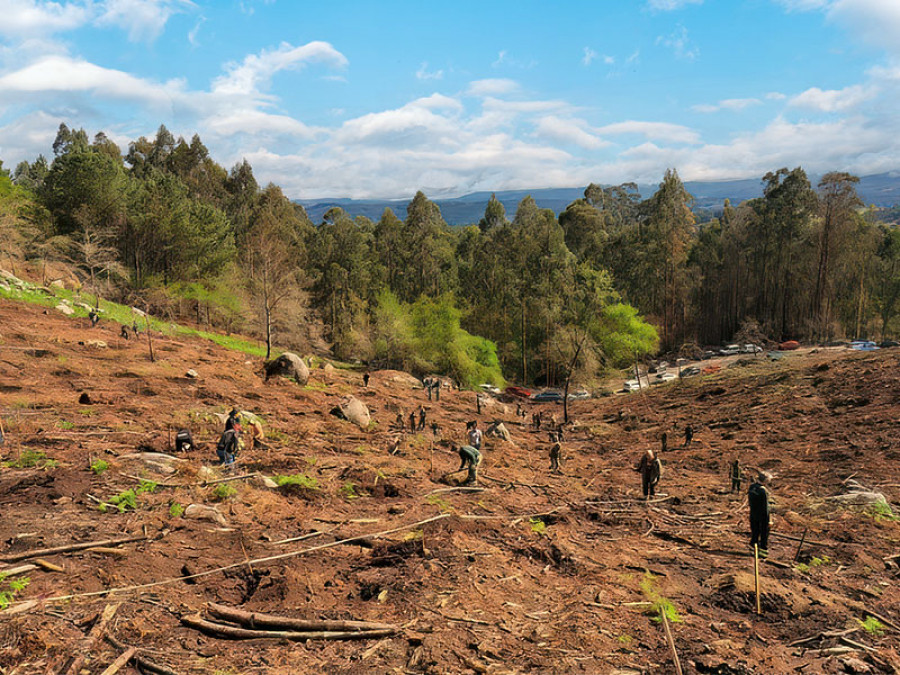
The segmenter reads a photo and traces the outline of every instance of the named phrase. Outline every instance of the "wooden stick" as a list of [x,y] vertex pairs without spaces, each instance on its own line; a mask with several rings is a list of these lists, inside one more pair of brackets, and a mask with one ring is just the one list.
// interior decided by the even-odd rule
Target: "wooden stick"
[[[131,658],[134,662],[141,670],[154,673],[157,675],[178,675],[176,672],[164,666],[161,666],[136,654]],[[105,638],[112,646],[119,650],[128,649],[128,647],[110,635],[106,634]]]
[[125,557],[130,553],[127,550],[119,548],[114,548],[99,546],[88,549],[87,548],[87,552],[103,554],[117,556],[121,557]]
[[182,617],[181,621],[185,625],[215,637],[231,639],[284,639],[296,641],[315,640],[351,640],[381,638],[393,635],[397,630],[337,631],[311,631],[255,630],[231,626],[203,620],[198,614]]
[[35,565],[47,571],[58,572],[65,572],[65,569],[62,567],[51,563],[47,561],[40,558],[38,558],[32,561]]
[[205,481],[199,484],[201,487],[205,487],[218,484],[231,482],[233,481],[256,477],[258,474],[258,472],[253,472],[255,473],[246,474],[218,479],[209,481]]
[[75,675],[79,673],[90,651],[104,632],[107,626],[112,619],[120,604],[115,604],[109,604],[105,606],[99,618],[90,631],[87,637],[83,640],[77,656],[70,665],[64,672],[65,675]]
[[808,527],[806,527],[798,545],[793,561],[796,563],[799,557],[801,550],[806,538],[808,531]]
[[38,568],[38,565],[29,564],[25,564],[16,567],[0,569],[0,576],[7,577],[26,573],[34,570]]
[[660,613],[663,623],[666,639],[672,655],[677,675],[683,675],[683,673],[678,655],[676,649],[674,641],[667,619],[665,612],[661,608]]
[[758,544],[754,544],[754,570],[755,584],[756,606],[756,610],[757,616],[761,614],[760,586],[759,575],[759,567]]
[[357,631],[386,630],[397,632],[397,625],[364,621],[312,620],[307,620],[256,612],[249,612],[210,602],[207,606],[210,614],[219,619],[254,629],[278,629],[298,631]]
[[137,651],[137,647],[130,647],[123,653],[108,667],[100,675],[113,675],[129,662]]
[[271,545],[279,545],[301,541],[334,531],[336,528],[332,528],[326,531],[316,531],[303,535],[299,536],[276,541],[268,542]]
[[80,543],[47,548],[0,556],[0,561],[7,562],[14,562],[40,556],[46,556],[64,553],[79,551],[100,546],[110,546],[148,540],[149,538],[143,535],[122,538]]

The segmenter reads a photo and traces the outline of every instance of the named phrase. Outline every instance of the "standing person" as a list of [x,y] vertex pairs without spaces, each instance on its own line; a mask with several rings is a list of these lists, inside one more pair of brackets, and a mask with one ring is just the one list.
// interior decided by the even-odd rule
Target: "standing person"
[[664,453],[667,451],[667,445],[668,435],[666,431],[663,431],[661,437],[661,452]]
[[476,394],[476,406],[477,414],[481,416],[482,408],[481,396],[480,394]]
[[128,328],[124,323],[121,327],[120,331],[120,335],[123,339],[128,340],[130,336],[129,335]]
[[482,460],[482,456],[478,449],[469,445],[463,445],[458,448],[458,453],[461,459],[461,464],[458,472],[468,467],[468,473],[467,478],[464,484],[471,485],[477,483],[477,468],[480,464]]
[[550,471],[555,474],[560,474],[562,473],[560,469],[561,446],[562,439],[559,433],[550,433],[550,442],[553,443],[550,450]]
[[516,415],[518,417],[524,417],[524,413],[522,409],[521,403],[517,402]]
[[760,471],[755,482],[750,485],[748,492],[748,500],[750,509],[751,547],[758,544],[759,550],[759,556],[767,557],[768,540],[770,527],[770,512],[769,495],[766,485],[769,481],[769,475]]
[[364,387],[368,388],[369,383],[370,379],[370,375],[369,372],[365,372],[363,376],[363,381]]
[[439,378],[434,378],[432,382],[432,387],[434,391],[435,400],[440,402],[440,393],[442,382]]
[[684,431],[685,437],[684,444],[686,448],[690,446],[692,442],[694,434],[694,429],[690,424],[685,427],[685,433]]
[[730,468],[731,488],[731,493],[739,492],[741,488],[742,478],[742,473],[739,460],[736,457],[731,464]]
[[482,447],[482,442],[483,436],[481,431],[478,427],[477,420],[473,420],[467,425],[468,429],[467,438],[469,442],[469,445],[473,447],[480,452]]
[[426,427],[426,411],[424,407],[420,405],[418,413],[418,431],[425,431]]
[[91,327],[95,327],[99,321],[99,314],[96,309],[91,309],[88,316],[91,324]]
[[401,409],[397,414],[396,420],[395,421],[395,425],[399,431],[403,432],[404,428],[404,414]]
[[221,436],[216,448],[216,452],[221,464],[225,466],[229,466],[233,464],[238,453],[240,442],[240,435],[239,424],[226,429]]
[[437,438],[440,434],[440,427],[436,421],[432,421],[430,425],[431,430],[433,435],[433,437]]
[[411,433],[415,433],[417,428],[416,417],[416,411],[414,410],[409,413],[409,429]]
[[655,488],[660,479],[662,471],[661,463],[658,457],[656,457],[652,449],[648,448],[635,469],[641,473],[642,483],[642,492],[645,500],[649,501],[651,497],[655,495]]
[[432,378],[425,378],[423,381],[423,385],[426,391],[428,400],[431,401],[432,399]]
[[250,412],[240,410],[235,406],[229,414],[225,426],[226,431],[235,429],[239,432],[238,437],[239,450],[245,450],[245,445],[244,432],[249,433],[251,447],[266,447],[264,443],[264,433],[261,421],[256,415]]

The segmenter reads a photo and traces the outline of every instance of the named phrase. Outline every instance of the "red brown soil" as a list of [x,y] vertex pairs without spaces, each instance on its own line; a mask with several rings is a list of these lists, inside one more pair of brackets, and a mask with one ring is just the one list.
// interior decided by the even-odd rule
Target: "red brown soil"
[[[2,459],[14,461],[27,448],[59,461],[55,468],[0,468],[0,554],[148,532],[152,541],[124,545],[126,556],[79,552],[47,557],[66,572],[35,570],[17,600],[46,599],[19,614],[0,614],[0,673],[57,672],[82,645],[94,619],[108,602],[122,602],[108,632],[179,673],[675,673],[663,629],[637,606],[651,592],[671,600],[684,620],[671,626],[684,672],[757,674],[869,672],[899,672],[896,629],[877,637],[861,630],[848,636],[872,649],[834,656],[816,650],[840,645],[835,638],[792,648],[787,643],[822,631],[854,627],[869,609],[900,625],[898,569],[884,558],[897,553],[898,523],[857,513],[815,509],[851,475],[898,502],[900,352],[821,352],[751,363],[645,393],[573,402],[562,476],[548,476],[548,438],[509,413],[483,411],[482,426],[498,417],[510,428],[513,444],[487,438],[481,492],[431,492],[451,485],[436,478],[459,466],[446,441],[435,446],[435,480],[429,476],[431,433],[406,434],[400,456],[387,455],[397,411],[424,405],[447,439],[462,439],[465,420],[476,418],[474,392],[447,391],[432,404],[398,372],[376,371],[367,390],[358,371],[316,369],[307,388],[285,379],[263,381],[260,361],[201,340],[156,338],[157,362],[150,362],[145,341],[123,341],[112,324],[94,328],[38,307],[0,301],[0,410],[7,433]],[[179,617],[202,610],[207,601],[299,617],[388,621],[404,627],[396,637],[370,642],[238,642],[213,639],[181,625]],[[272,448],[245,452],[237,473],[309,474],[321,489],[284,494],[255,481],[235,481],[236,494],[216,503],[212,488],[199,488],[201,466],[212,465],[221,423],[210,414],[226,412],[234,404],[262,415]],[[745,494],[728,494],[727,466],[732,458],[775,473],[773,532],[810,539],[799,560],[828,560],[801,573],[793,564],[797,541],[772,537],[770,564],[762,564],[763,614],[755,614]],[[200,444],[172,476],[121,456],[139,449],[168,450],[169,430],[190,426]],[[663,430],[670,435],[661,492],[670,499],[645,506],[633,466],[644,448],[657,447]],[[342,545],[185,581],[181,576],[409,525],[444,513],[450,517],[361,545]],[[88,494],[104,500],[138,484],[127,474],[182,485],[139,495],[137,511],[100,513]],[[369,406],[376,424],[367,432],[328,414],[342,396],[353,393]],[[171,503],[219,504],[229,527],[170,515]],[[100,673],[118,654],[107,643],[92,646],[82,673]],[[58,601],[49,598],[159,582],[150,588]],[[691,448],[681,447],[682,429],[690,422],[697,432]],[[277,545],[272,542],[317,531],[326,532],[306,541]],[[88,468],[95,458],[111,466],[99,476]],[[106,340],[106,349],[80,343]],[[560,406],[543,406],[561,418]]]

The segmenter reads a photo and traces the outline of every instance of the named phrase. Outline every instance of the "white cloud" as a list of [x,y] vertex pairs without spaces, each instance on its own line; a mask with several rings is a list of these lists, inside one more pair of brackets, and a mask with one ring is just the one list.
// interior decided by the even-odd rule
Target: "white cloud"
[[197,21],[195,25],[189,32],[187,37],[190,44],[195,47],[198,46],[197,36],[202,26],[206,21],[206,17],[201,16]]
[[824,12],[828,20],[837,24],[857,35],[864,41],[875,45],[895,54],[900,53],[900,42],[896,39],[900,32],[900,3],[895,0],[777,0],[789,11],[809,11],[820,10]]
[[76,28],[87,22],[91,16],[88,6],[81,2],[58,3],[41,0],[0,0],[0,35],[22,40],[32,36],[47,35]]
[[700,104],[692,106],[692,110],[703,113],[714,113],[722,110],[735,111],[739,111],[751,106],[759,105],[763,102],[756,98],[734,98],[722,100],[715,104]]
[[671,11],[683,8],[684,6],[692,4],[702,4],[704,0],[648,0],[647,5],[649,9],[657,11]]
[[694,144],[700,141],[699,133],[685,126],[663,122],[653,122],[629,120],[600,127],[593,130],[600,136],[615,135],[639,135],[647,138],[679,143]]
[[589,149],[598,149],[611,144],[595,135],[582,120],[572,119],[566,119],[553,115],[538,118],[535,130],[535,136],[569,145],[574,145]]
[[255,95],[268,86],[273,75],[282,70],[297,70],[312,62],[323,62],[333,67],[342,68],[347,66],[348,60],[328,42],[314,41],[298,47],[293,46],[285,42],[273,50],[264,50],[257,55],[248,55],[241,64],[234,63],[226,65],[227,73],[214,81],[213,89],[216,93],[246,95]]
[[667,36],[657,36],[656,43],[672,50],[676,58],[692,61],[696,59],[699,55],[699,48],[691,43],[686,26],[679,24],[673,32]]
[[845,111],[853,108],[877,95],[877,90],[874,86],[852,85],[840,90],[823,90],[817,87],[811,88],[793,97],[789,101],[790,106],[801,107],[828,113]]
[[103,10],[97,19],[98,25],[111,25],[126,29],[132,41],[153,41],[159,36],[171,16],[194,6],[189,0],[106,0],[103,6]]
[[442,80],[445,72],[441,69],[434,71],[428,71],[428,62],[423,62],[416,73],[416,78],[420,80]]
[[470,96],[478,97],[503,95],[513,93],[519,90],[520,86],[515,80],[508,79],[491,78],[493,79],[482,79],[471,82],[466,92]]
[[413,101],[400,108],[376,113],[372,113],[347,121],[334,134],[335,140],[341,144],[358,144],[388,146],[398,151],[405,147],[423,147],[433,143],[444,145],[456,145],[454,138],[458,130],[458,123],[454,118],[454,114],[462,111],[462,105],[454,99],[436,94],[429,97]]
[[780,92],[772,91],[774,92],[769,92],[764,96],[768,100],[783,100],[787,98],[786,95]]
[[582,64],[585,66],[589,66],[599,55],[598,53],[589,47],[584,47],[584,54],[582,60]]

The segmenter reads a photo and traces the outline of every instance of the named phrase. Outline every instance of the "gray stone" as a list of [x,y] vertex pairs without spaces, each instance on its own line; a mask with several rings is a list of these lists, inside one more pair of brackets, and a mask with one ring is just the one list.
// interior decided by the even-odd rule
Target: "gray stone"
[[293,378],[301,385],[306,385],[309,379],[309,369],[305,362],[296,354],[289,352],[285,352],[278,357],[266,363],[265,366],[266,379],[275,376],[283,376]]
[[58,311],[68,316],[74,315],[74,309],[66,304],[60,303],[54,308]]
[[186,373],[185,376],[188,378],[193,379],[197,379],[199,376],[197,372],[193,369],[189,369]]
[[347,396],[342,399],[337,407],[331,411],[332,413],[355,424],[363,429],[367,429],[371,421],[371,417],[367,407],[358,399],[353,396]]
[[223,527],[227,527],[228,523],[224,516],[214,507],[197,504],[191,504],[185,508],[183,515],[184,518],[214,522]]

